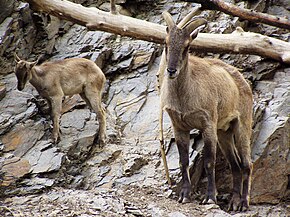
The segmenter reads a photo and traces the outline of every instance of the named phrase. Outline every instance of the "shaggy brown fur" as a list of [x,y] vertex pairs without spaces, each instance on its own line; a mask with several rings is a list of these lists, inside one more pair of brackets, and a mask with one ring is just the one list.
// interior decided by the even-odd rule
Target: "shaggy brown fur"
[[101,97],[106,78],[101,69],[93,62],[87,59],[81,58],[74,58],[51,62],[46,62],[36,67],[36,62],[30,62],[23,60],[16,56],[15,56],[17,64],[15,68],[15,72],[18,82],[17,89],[22,91],[28,81],[34,86],[42,97],[46,98],[50,106],[53,123],[53,131],[52,135],[54,143],[58,141],[59,135],[59,121],[62,105],[62,100],[64,96],[71,96],[78,93],[85,101],[97,114],[99,122],[99,136],[100,144],[104,144],[106,137],[106,122],[105,113],[101,103]]
[[247,209],[249,206],[249,196],[251,177],[252,165],[250,157],[250,144],[252,120],[252,106],[253,102],[251,89],[249,85],[236,68],[216,59],[201,58],[190,55],[188,52],[189,43],[197,36],[197,32],[196,28],[205,23],[201,20],[196,20],[180,28],[175,25],[169,13],[165,12],[164,17],[168,25],[168,34],[166,38],[166,43],[165,54],[162,61],[166,61],[166,66],[161,65],[159,73],[161,84],[160,83],[161,106],[170,116],[173,127],[177,145],[179,151],[183,185],[180,194],[179,202],[188,202],[191,188],[187,170],[189,163],[188,155],[189,149],[189,134],[192,129],[200,129],[205,143],[204,150],[204,159],[208,182],[207,194],[203,203],[216,203],[215,167],[216,153],[216,145],[218,143],[223,153],[230,163],[233,176],[233,195],[230,204],[230,208],[237,210]]

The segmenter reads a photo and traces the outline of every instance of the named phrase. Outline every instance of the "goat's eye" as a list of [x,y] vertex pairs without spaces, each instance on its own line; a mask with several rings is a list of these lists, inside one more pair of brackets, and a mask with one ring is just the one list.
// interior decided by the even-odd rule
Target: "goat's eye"
[[166,32],[169,33],[169,29],[170,28],[166,27]]

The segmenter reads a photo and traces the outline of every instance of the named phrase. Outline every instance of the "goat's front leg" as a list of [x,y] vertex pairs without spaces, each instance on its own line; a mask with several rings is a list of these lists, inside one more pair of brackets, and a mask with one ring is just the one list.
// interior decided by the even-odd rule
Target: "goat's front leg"
[[189,173],[189,150],[190,132],[188,131],[184,131],[174,130],[175,132],[176,143],[178,148],[179,156],[180,167],[182,176],[182,186],[179,197],[178,202],[182,203],[186,203],[190,202],[190,198],[191,188]]
[[52,138],[54,143],[57,143],[59,136],[59,120],[62,107],[62,97],[56,96],[57,97],[52,97],[48,100],[50,100],[51,108],[51,115],[53,123],[53,127]]
[[217,137],[217,133],[215,129],[212,125],[210,125],[202,133],[204,141],[204,150],[203,148],[204,154],[204,165],[208,180],[207,192],[205,198],[202,203],[203,204],[208,204],[215,203],[217,202],[216,197],[216,193],[215,172],[216,155]]

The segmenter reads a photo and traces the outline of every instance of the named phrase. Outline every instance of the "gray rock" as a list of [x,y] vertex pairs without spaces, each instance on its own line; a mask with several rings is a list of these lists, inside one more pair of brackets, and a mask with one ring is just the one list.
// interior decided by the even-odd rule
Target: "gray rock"
[[58,171],[61,167],[63,162],[64,153],[59,152],[57,148],[55,147],[51,147],[53,146],[51,142],[45,141],[40,141],[28,152],[23,156],[23,158],[28,160],[31,166],[31,172],[32,174],[37,173],[45,173]]
[[0,2],[1,8],[0,13],[1,11],[0,16],[0,23],[2,23],[6,18],[10,16],[13,11],[15,2],[14,0],[1,0]]
[[8,133],[2,136],[1,139],[5,147],[4,152],[13,151],[14,156],[20,157],[24,156],[31,148],[33,148],[37,141],[41,139],[44,134],[45,125],[44,124],[42,120],[35,122],[31,120],[27,120],[27,121],[21,124],[16,124],[14,128]]
[[131,55],[134,51],[134,50],[130,42],[131,41],[124,41],[126,42],[122,42],[122,44],[118,46],[115,50],[115,51],[112,55],[111,60],[115,62],[119,62],[131,56]]
[[0,82],[0,101],[5,97],[6,93],[6,88],[5,84]]
[[154,204],[153,203],[148,205],[149,212],[151,215],[152,216],[157,217],[161,217],[165,216],[165,214],[164,210],[163,210]]
[[15,80],[15,75],[10,75],[5,79],[6,81],[6,96],[1,100],[0,107],[1,112],[0,117],[0,135],[8,131],[16,124],[22,121],[24,121],[36,115],[37,111],[35,103],[31,103],[32,95],[25,92],[22,92],[12,89],[16,87]]
[[144,216],[141,210],[135,207],[131,206],[125,206],[126,212],[126,213],[133,214],[135,216]]
[[31,167],[28,161],[24,159],[17,157],[12,156],[10,157],[6,157],[2,158],[1,156],[0,166],[1,172],[1,181],[0,183],[3,188],[3,186],[6,188],[10,185],[16,182],[21,178],[29,173]]
[[105,184],[110,183],[117,177],[122,176],[122,171],[121,169],[122,167],[118,159],[122,152],[121,148],[113,144],[108,144],[100,151],[101,150],[96,150],[93,156],[85,162],[85,166],[83,169],[83,174],[85,174],[85,183],[86,188],[92,188],[92,186],[101,186]]
[[[2,56],[5,50],[9,47],[12,40],[11,39],[13,38],[9,37],[11,32],[11,26],[14,18],[8,17],[1,23],[0,21],[0,56]],[[1,16],[0,18],[1,20]]]
[[169,217],[187,217],[187,216],[180,212],[171,212],[173,213],[169,213],[168,216]]
[[129,155],[127,159],[125,159],[126,163],[124,166],[124,172],[125,176],[130,176],[140,169],[141,168],[148,163],[146,159],[145,160],[143,156],[136,154],[134,155]]
[[[77,25],[73,25],[61,38],[56,40],[55,47],[56,50],[59,55],[54,55],[53,59],[62,59],[67,58],[76,57],[80,56],[82,52],[87,52],[88,57],[89,59],[93,52],[99,52],[100,48],[103,48],[109,40],[113,37],[112,34],[102,32],[98,31],[89,31],[84,27]],[[103,49],[103,52],[107,53],[107,49]]]
[[31,193],[36,193],[40,192],[46,188],[50,187],[54,184],[54,180],[52,179],[50,179],[44,178],[35,177],[33,178],[22,181],[21,185],[22,184],[26,186],[27,186],[22,189],[22,193],[25,193],[25,191]]
[[84,128],[86,120],[89,120],[90,118],[90,111],[87,109],[81,109],[83,110],[78,109],[76,110],[74,110],[71,112],[66,113],[62,115],[61,119],[60,124],[62,128],[75,128],[76,130],[80,130]]
[[106,48],[103,48],[99,51],[93,52],[91,56],[90,55],[90,59],[96,63],[101,69],[105,67],[109,58],[110,57],[112,53],[112,49],[110,48],[104,47]]
[[[284,71],[276,72],[274,79],[271,85],[270,93],[272,97],[269,101],[262,119],[260,129],[253,145],[252,152],[252,157],[254,160],[254,166],[252,190],[252,201],[257,203],[266,202],[276,203],[280,201],[280,199],[286,196],[285,194],[287,187],[288,179],[287,174],[289,174],[289,158],[290,154],[288,141],[290,141],[289,126],[290,122],[289,117],[290,110],[288,105],[290,101],[290,90],[289,86],[290,82],[290,69],[285,69]],[[269,88],[265,88],[265,83],[261,83],[257,87],[260,92],[269,94]],[[269,184],[265,185],[263,180],[267,180]]]
[[21,18],[21,22],[23,22],[23,24],[33,24],[32,19],[32,11],[31,11],[28,3],[24,3],[22,1],[16,9],[16,11],[20,13]]
[[[24,195],[41,193],[44,190],[51,187],[54,183],[54,180],[45,178],[32,177],[34,178],[26,179],[25,179],[20,182],[19,183],[19,188],[10,190],[12,189],[7,188],[5,192],[8,195],[16,195],[14,194],[20,195]],[[25,203],[25,200],[20,201],[22,202],[18,202],[18,204]]]

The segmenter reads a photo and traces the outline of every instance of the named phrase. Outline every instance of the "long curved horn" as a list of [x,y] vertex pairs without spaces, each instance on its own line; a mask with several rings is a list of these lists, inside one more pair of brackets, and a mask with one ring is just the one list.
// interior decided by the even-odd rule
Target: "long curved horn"
[[171,29],[176,25],[172,17],[169,12],[165,11],[162,13],[162,15],[169,29]]
[[33,61],[35,62],[29,62],[29,67],[32,68],[39,62],[37,61]]
[[199,18],[190,22],[185,26],[184,27],[183,29],[185,29],[190,33],[191,33],[196,29],[201,26],[207,24],[207,21],[206,20],[202,18]]
[[16,62],[22,61],[21,60],[16,53],[15,51],[14,53],[14,57]]
[[177,27],[181,29],[182,28],[195,16],[196,16],[196,15],[201,13],[201,6],[197,6],[195,7],[194,7],[192,11],[188,14],[178,23]]

